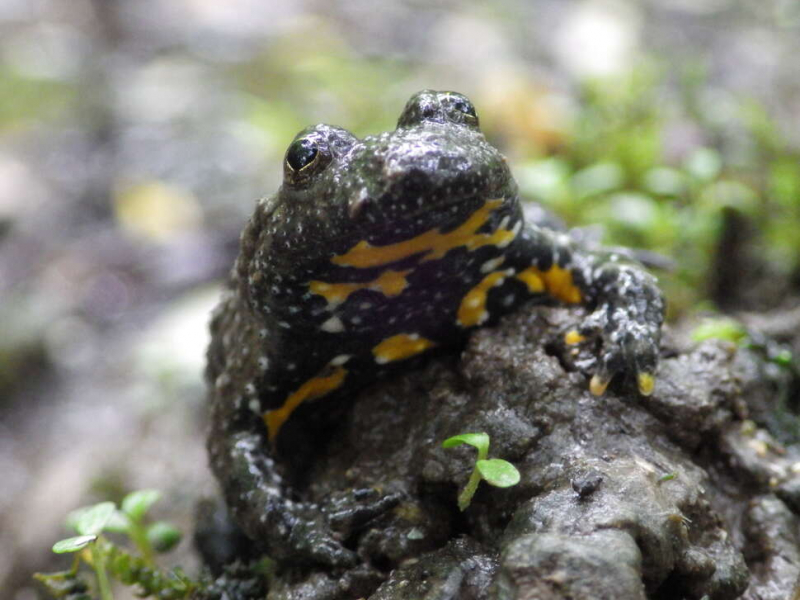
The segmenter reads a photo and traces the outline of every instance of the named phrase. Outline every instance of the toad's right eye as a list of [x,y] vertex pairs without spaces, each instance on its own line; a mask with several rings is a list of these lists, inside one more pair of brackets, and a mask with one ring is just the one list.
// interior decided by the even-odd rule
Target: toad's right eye
[[301,138],[292,142],[287,150],[285,158],[285,163],[293,172],[297,173],[309,167],[315,163],[319,155],[318,147],[316,142],[307,138]]
[[457,99],[453,104],[454,109],[464,114],[468,117],[477,119],[477,115],[474,106],[467,99],[462,97],[461,99]]

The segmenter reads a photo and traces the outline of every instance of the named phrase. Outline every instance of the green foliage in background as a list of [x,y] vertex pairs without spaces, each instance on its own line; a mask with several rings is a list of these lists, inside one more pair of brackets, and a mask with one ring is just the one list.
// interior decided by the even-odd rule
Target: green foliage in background
[[0,132],[5,132],[28,128],[41,121],[54,121],[69,108],[73,107],[76,94],[73,86],[64,82],[28,77],[0,63],[0,97],[4,98],[0,104]]
[[674,258],[675,272],[660,274],[673,314],[689,310],[705,299],[721,231],[724,209],[733,209],[746,217],[758,229],[757,251],[777,276],[790,276],[800,269],[800,153],[789,148],[775,124],[761,107],[750,101],[716,95],[704,85],[703,75],[691,74],[678,86],[682,93],[678,98],[656,68],[643,68],[623,78],[589,82],[584,85],[577,114],[564,146],[550,156],[532,158],[515,169],[523,193],[549,206],[572,226],[603,224],[608,244],[644,248]]

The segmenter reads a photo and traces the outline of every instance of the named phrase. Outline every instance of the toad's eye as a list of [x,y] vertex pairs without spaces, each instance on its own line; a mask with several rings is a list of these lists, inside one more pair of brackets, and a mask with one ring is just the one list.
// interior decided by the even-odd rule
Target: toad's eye
[[286,153],[285,161],[289,168],[294,172],[298,172],[310,166],[317,160],[319,153],[318,147],[316,142],[307,138],[303,138],[293,141]]
[[454,109],[467,115],[468,117],[477,118],[477,115],[474,107],[469,101],[464,98],[456,100],[453,105]]

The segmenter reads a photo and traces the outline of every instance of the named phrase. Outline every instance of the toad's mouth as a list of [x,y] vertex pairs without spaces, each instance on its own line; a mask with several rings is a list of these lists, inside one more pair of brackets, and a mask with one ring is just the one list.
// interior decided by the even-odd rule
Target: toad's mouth
[[[496,246],[502,248],[510,244],[519,232],[521,221],[517,221],[510,227],[508,216],[496,220],[496,213],[506,204],[503,197],[486,200],[454,228],[446,228],[444,223],[440,223],[411,237],[385,244],[377,244],[364,239],[351,246],[347,251],[332,258],[331,262],[339,266],[365,269],[384,266],[401,261],[416,255],[421,263],[441,258],[452,249],[463,247],[469,251],[488,245]],[[479,232],[491,221],[499,221],[496,227],[491,228],[488,232]],[[461,203],[454,203],[449,206],[460,207]]]

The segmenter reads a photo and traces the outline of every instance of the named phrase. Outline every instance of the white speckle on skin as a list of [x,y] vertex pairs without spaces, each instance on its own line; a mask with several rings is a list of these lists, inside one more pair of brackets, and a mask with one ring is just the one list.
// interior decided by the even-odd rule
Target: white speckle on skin
[[488,260],[484,262],[480,269],[482,273],[488,273],[496,269],[505,260],[505,256],[500,256],[493,259]]
[[518,234],[521,229],[522,225],[522,221],[517,221],[513,227],[511,231],[512,233],[512,237],[508,238],[497,244],[497,248],[504,248],[508,246],[511,242]]
[[347,362],[351,357],[351,355],[338,355],[331,360],[330,363],[333,366],[340,366]]
[[223,372],[216,378],[215,383],[215,388],[220,389],[226,386],[231,382],[230,378],[226,372]]
[[325,321],[320,327],[321,330],[331,333],[340,333],[345,331],[344,324],[338,316],[333,316]]
[[260,414],[261,410],[260,409],[260,404],[258,400],[256,399],[251,399],[248,405],[249,408],[253,413]]

